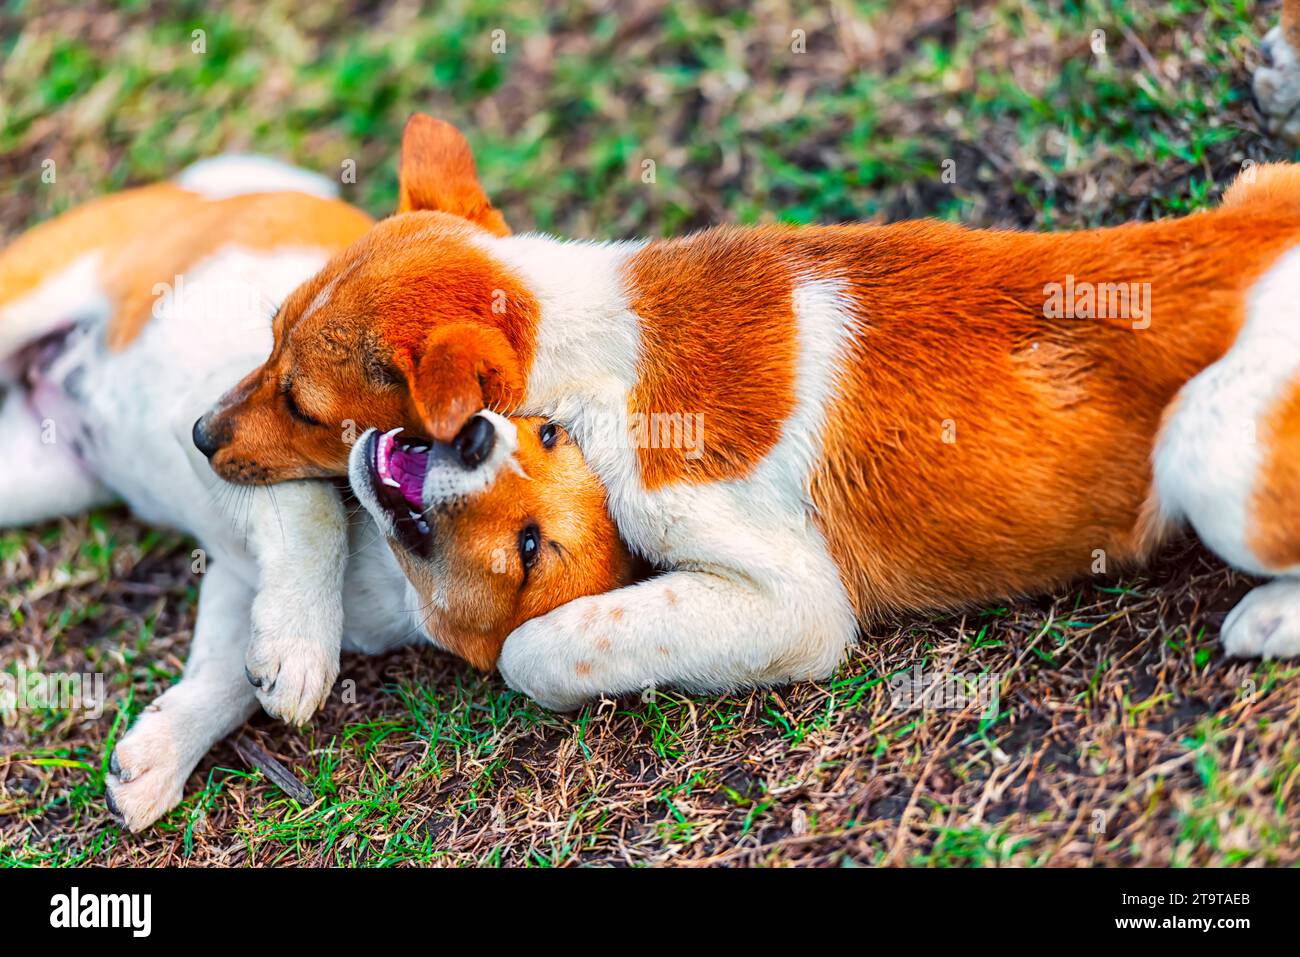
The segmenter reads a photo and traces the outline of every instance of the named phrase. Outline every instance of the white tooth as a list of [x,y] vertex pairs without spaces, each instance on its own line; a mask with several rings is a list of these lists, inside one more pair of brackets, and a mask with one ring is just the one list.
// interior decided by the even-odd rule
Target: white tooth
[[417,522],[421,521],[421,516],[416,512],[412,510],[408,510],[408,515],[413,521]]
[[[390,442],[381,440],[378,445],[377,466],[377,471],[387,484],[395,487],[399,484],[388,477],[389,453]],[[399,427],[384,433],[383,440],[390,440],[403,430]]]
[[400,483],[396,480],[387,475],[383,475],[382,479],[385,485],[396,488],[400,488]]
[[424,453],[428,451],[428,447],[423,445],[417,446],[409,450],[413,453]]

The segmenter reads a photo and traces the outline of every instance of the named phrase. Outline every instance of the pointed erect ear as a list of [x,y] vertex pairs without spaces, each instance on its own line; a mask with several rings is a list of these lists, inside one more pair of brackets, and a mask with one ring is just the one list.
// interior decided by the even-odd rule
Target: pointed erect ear
[[473,155],[465,138],[451,125],[426,114],[415,113],[407,121],[402,140],[399,179],[399,213],[421,210],[439,211],[464,218],[497,235],[508,235],[510,230],[500,213],[492,207],[478,180]]
[[522,400],[525,385],[523,370],[518,355],[501,332],[493,327],[468,323],[449,323],[433,329],[422,344],[418,354],[398,359],[398,365],[406,379],[415,413],[428,436],[442,442],[451,441],[472,415],[485,408],[508,412]]

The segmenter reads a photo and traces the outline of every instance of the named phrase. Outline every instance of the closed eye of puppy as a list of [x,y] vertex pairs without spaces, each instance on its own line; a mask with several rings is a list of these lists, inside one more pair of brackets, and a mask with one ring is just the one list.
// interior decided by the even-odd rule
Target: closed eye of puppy
[[487,410],[473,416],[451,443],[439,443],[396,430],[386,433],[371,429],[353,446],[348,475],[354,493],[382,530],[414,593],[411,598],[432,641],[483,669],[493,668],[508,634],[519,625],[575,598],[606,592],[633,581],[643,570],[625,547],[609,515],[604,489],[567,432],[542,418],[507,418]]

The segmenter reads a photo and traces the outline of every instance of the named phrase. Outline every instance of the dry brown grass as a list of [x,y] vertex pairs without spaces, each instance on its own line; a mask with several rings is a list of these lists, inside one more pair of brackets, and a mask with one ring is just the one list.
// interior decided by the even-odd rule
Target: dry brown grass
[[[84,768],[33,764],[48,748],[98,766],[112,720],[25,720],[3,734],[10,757],[0,768],[7,852],[29,862],[54,849],[110,864],[338,864],[355,862],[789,864],[886,863],[1206,864],[1295,862],[1294,793],[1300,770],[1298,668],[1225,662],[1214,647],[1217,624],[1248,585],[1191,544],[1175,549],[1147,573],[1002,610],[929,622],[900,622],[873,628],[833,682],[746,695],[601,702],[575,720],[550,716],[444,655],[414,648],[378,659],[347,657],[342,678],[355,680],[360,700],[348,705],[340,692],[306,734],[261,717],[245,732],[315,787],[319,803],[301,810],[244,765],[229,742],[219,747],[192,778],[202,795],[145,835],[121,838],[99,805]],[[81,566],[69,543],[4,572],[33,582],[36,596],[20,603],[30,622],[101,605],[92,623],[24,630],[23,654],[46,670],[106,669],[122,695],[125,674],[139,703],[157,694],[157,671],[179,672],[188,634],[189,551],[183,544],[144,555],[122,547],[112,581],[58,583],[52,572],[64,561]],[[1002,705],[996,721],[965,712],[896,710],[883,676],[907,670],[920,659],[926,670],[1000,674]],[[158,612],[152,636],[137,639],[139,620]],[[130,537],[136,527],[115,518],[106,533]],[[75,543],[87,529],[76,522],[60,542]]]

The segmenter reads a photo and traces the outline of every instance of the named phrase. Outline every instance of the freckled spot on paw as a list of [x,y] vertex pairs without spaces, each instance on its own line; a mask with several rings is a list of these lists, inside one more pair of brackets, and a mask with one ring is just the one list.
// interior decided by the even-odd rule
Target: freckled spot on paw
[[614,607],[609,613],[610,620],[615,622],[620,621],[624,614],[624,609],[621,607]]
[[595,642],[596,649],[602,652],[609,652],[612,646],[610,639],[606,636],[602,636]]
[[591,663],[587,661],[578,661],[575,666],[575,673],[580,676],[585,676],[589,675],[592,669]]
[[665,646],[660,645],[657,649],[660,655],[664,657],[669,657],[670,655],[669,649]]
[[597,607],[593,606],[587,609],[583,614],[581,624],[584,631],[589,630],[595,623],[599,613]]
[[664,597],[669,605],[676,605],[678,600],[676,593],[670,588],[666,588],[664,592]]

